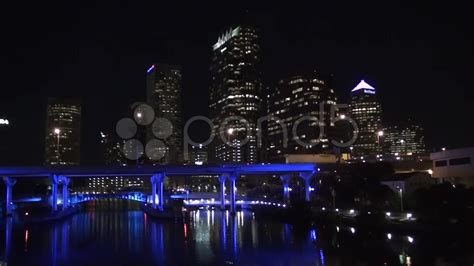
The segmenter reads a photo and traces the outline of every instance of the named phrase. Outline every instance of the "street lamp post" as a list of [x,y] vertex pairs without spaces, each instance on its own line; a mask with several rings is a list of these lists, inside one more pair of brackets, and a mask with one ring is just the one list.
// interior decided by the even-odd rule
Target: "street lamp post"
[[377,142],[379,150],[379,152],[382,152],[383,153],[382,149],[383,151],[383,149],[381,145],[381,139],[384,135],[384,132],[381,130],[380,129],[377,133]]
[[382,130],[379,130],[377,133],[377,141],[380,147],[380,142],[382,136],[383,138],[384,132]]
[[235,154],[233,145],[232,141],[232,137],[234,132],[234,129],[233,128],[229,128],[227,131],[229,138],[229,144],[231,152],[232,160],[233,162],[234,160],[234,156]]
[[331,192],[333,204],[333,209],[336,209],[336,198],[335,200],[336,196],[336,192],[334,188],[332,188]]
[[54,134],[57,135],[56,154],[57,152],[57,162],[59,166],[60,162],[59,157],[60,159],[59,146],[60,136],[61,130],[59,128],[55,128],[54,130]]
[[404,211],[403,202],[403,189],[401,188],[399,188],[400,203],[400,207],[402,213]]

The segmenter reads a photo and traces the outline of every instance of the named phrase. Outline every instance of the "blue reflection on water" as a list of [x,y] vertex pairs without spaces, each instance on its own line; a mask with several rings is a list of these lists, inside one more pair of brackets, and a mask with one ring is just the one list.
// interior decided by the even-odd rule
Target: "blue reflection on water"
[[[394,236],[389,242],[384,231],[378,238],[371,233],[365,237],[361,229],[355,236],[346,227],[338,231],[334,226],[323,230],[287,224],[276,221],[255,219],[251,212],[240,212],[233,217],[230,213],[216,210],[201,210],[192,212],[188,222],[178,221],[158,221],[149,217],[141,211],[137,203],[118,200],[105,200],[89,203],[86,210],[65,220],[47,224],[26,225],[16,224],[10,218],[5,220],[1,236],[5,240],[0,248],[3,253],[1,261],[8,261],[8,265],[222,265],[226,264],[243,265],[324,265],[344,264],[357,256],[359,260],[379,264],[397,262],[401,250],[406,250],[406,257],[413,261],[432,262],[432,258],[420,257],[413,248],[420,247],[407,242],[405,237]],[[417,236],[417,243],[422,243],[423,239]],[[377,251],[367,253],[367,249]]]
[[67,219],[53,223],[26,225],[21,225],[6,221],[4,228],[5,245],[1,247],[5,254],[1,259],[9,261],[9,265],[165,265],[188,264],[198,265],[219,264],[243,264],[266,265],[270,264],[305,265],[318,260],[318,254],[310,242],[302,241],[299,246],[288,245],[288,241],[294,239],[291,227],[282,223],[269,221],[263,222],[255,220],[251,212],[240,212],[234,216],[218,210],[200,210],[191,213],[189,222],[177,221],[159,221],[149,217],[141,211],[137,203],[118,200],[102,200],[88,203],[86,210]]

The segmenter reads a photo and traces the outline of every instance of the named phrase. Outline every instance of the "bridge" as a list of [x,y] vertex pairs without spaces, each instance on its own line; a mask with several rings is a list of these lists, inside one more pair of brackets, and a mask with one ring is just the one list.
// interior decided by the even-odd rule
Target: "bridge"
[[[12,215],[12,204],[13,188],[17,180],[23,178],[42,178],[47,177],[51,180],[52,192],[52,208],[53,212],[58,211],[58,200],[59,186],[62,185],[62,193],[63,209],[67,209],[70,203],[68,188],[71,178],[81,178],[101,176],[150,176],[151,186],[151,198],[145,200],[151,204],[154,209],[163,210],[164,204],[164,179],[176,176],[209,175],[218,176],[220,185],[219,196],[219,204],[224,210],[226,202],[226,182],[229,182],[229,191],[230,197],[229,202],[231,214],[235,214],[237,202],[236,197],[236,183],[239,177],[243,175],[279,175],[283,185],[283,193],[284,203],[288,205],[291,188],[289,186],[290,181],[293,176],[297,175],[305,181],[305,197],[306,201],[310,201],[310,193],[314,190],[310,185],[311,180],[318,170],[315,164],[225,164],[221,165],[204,165],[200,166],[194,165],[175,166],[161,165],[157,166],[96,167],[71,166],[65,167],[0,167],[0,175],[4,180],[6,187],[6,215]],[[259,202],[251,202],[251,204],[262,204]]]

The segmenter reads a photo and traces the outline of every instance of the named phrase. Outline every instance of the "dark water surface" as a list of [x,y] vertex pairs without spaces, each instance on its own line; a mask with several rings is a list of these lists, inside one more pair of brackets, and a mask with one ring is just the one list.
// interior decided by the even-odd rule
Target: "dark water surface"
[[88,203],[86,210],[62,221],[52,223],[31,225],[10,224],[12,230],[8,230],[8,223],[3,223],[0,244],[3,262],[7,261],[7,265],[260,265],[461,265],[473,265],[473,240],[456,237],[441,237],[436,235],[420,236],[409,236],[377,231],[364,231],[357,228],[330,225],[318,228],[302,228],[267,219],[258,219],[250,212],[239,212],[235,217],[217,210],[201,210],[192,212],[190,223],[157,221],[149,217],[141,211],[137,203],[117,200],[102,200]]

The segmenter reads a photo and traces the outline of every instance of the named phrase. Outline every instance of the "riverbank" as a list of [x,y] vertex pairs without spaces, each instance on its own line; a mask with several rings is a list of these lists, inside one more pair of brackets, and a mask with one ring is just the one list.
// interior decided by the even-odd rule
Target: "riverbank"
[[302,225],[314,225],[318,226],[323,225],[338,225],[362,228],[370,230],[377,230],[403,234],[431,234],[435,233],[446,234],[466,234],[474,236],[474,232],[473,228],[461,223],[455,223],[439,222],[423,219],[396,219],[393,217],[387,217],[387,213],[375,212],[369,212],[362,214],[346,215],[340,212],[325,210],[316,210],[312,209],[307,206],[299,206],[281,209],[282,208],[262,207],[256,206],[251,208],[257,218],[275,220],[287,223]]
[[58,220],[63,219],[79,212],[83,208],[82,205],[76,205],[70,207],[65,210],[62,210],[50,213],[38,215],[23,215],[23,216],[19,218],[19,221],[25,224],[40,223],[54,221]]
[[336,212],[320,211],[312,211],[312,222],[317,225],[328,224],[336,224],[376,230],[388,231],[396,233],[409,234],[431,234],[435,233],[450,234],[465,234],[474,235],[474,231],[472,227],[457,223],[444,223],[427,220],[400,220],[387,218],[386,213],[381,213],[373,212],[362,215],[352,216],[346,216]]
[[189,218],[189,215],[187,215],[187,212],[184,212],[175,208],[170,207],[166,207],[165,206],[163,210],[156,209],[151,206],[152,205],[146,204],[142,204],[141,207],[142,211],[151,217],[156,219],[169,220],[184,219]]

